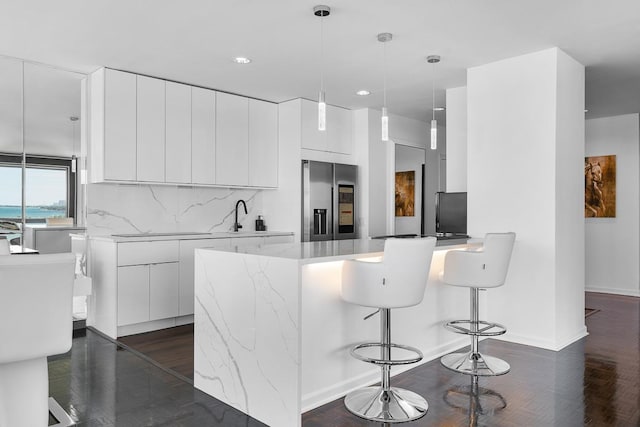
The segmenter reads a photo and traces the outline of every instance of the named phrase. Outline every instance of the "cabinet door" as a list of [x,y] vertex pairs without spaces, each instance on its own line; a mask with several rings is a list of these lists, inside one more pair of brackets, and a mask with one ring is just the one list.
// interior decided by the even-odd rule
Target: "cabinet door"
[[191,123],[192,117],[191,104],[191,87],[187,85],[170,82],[166,82],[166,145],[165,152],[166,158],[165,181],[175,183],[191,183],[192,138]]
[[180,264],[179,268],[180,272],[179,297],[179,316],[194,314],[194,250],[197,248],[211,247],[216,248],[226,248],[230,247],[230,239],[199,239],[195,240],[180,240]]
[[219,92],[216,97],[216,184],[225,185],[248,185],[248,98]]
[[303,99],[301,101],[301,116],[302,120],[301,127],[302,138],[301,145],[302,148],[315,150],[326,151],[327,147],[327,133],[331,123],[328,116],[327,119],[327,130],[323,131],[318,131],[318,103]]
[[179,273],[179,263],[173,262],[174,263],[151,264],[149,267],[149,320],[155,320],[178,316],[178,295]]
[[215,120],[216,116],[216,92],[211,90],[194,87],[192,89],[192,182],[198,184],[215,184],[215,142],[216,124]]
[[249,186],[273,187],[277,187],[278,181],[278,117],[277,104],[251,99],[249,101]]
[[141,76],[137,76],[137,181],[150,182],[165,182],[165,84],[163,80]]
[[136,91],[137,83],[135,74],[105,69],[104,132],[104,179],[111,180],[136,181]]
[[117,315],[117,325],[120,326],[144,322],[149,320],[149,265],[135,265],[135,266],[117,267],[118,276]]
[[327,106],[327,151],[345,154],[351,154],[352,150],[352,115],[351,110],[333,106]]

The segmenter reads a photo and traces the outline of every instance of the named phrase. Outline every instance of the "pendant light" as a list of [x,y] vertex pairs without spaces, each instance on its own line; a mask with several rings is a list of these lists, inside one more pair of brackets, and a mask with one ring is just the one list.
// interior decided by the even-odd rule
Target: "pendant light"
[[314,15],[320,17],[320,88],[318,98],[318,130],[322,131],[326,131],[326,107],[323,80],[323,23],[324,17],[330,15],[330,7],[325,5],[318,5],[313,8]]
[[392,40],[392,33],[380,33],[377,37],[378,41],[383,43],[383,65],[384,69],[383,86],[383,103],[381,121],[381,137],[382,141],[389,141],[388,122],[388,114],[386,102],[386,60],[386,43]]
[[430,132],[431,140],[431,144],[430,148],[433,150],[437,150],[437,122],[435,118],[435,64],[440,62],[440,55],[431,55],[427,57],[427,61],[433,65],[432,74],[432,116]]

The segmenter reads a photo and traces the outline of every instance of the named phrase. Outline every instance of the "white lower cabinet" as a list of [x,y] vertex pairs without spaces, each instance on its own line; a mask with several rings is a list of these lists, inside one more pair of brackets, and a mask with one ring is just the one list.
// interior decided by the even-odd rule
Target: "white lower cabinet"
[[153,264],[149,266],[150,283],[149,290],[149,320],[155,320],[179,316],[178,315],[179,262],[172,262],[174,263]]
[[179,266],[178,262],[118,267],[118,326],[128,325],[178,316],[178,298]]
[[117,325],[120,326],[144,322],[149,320],[149,265],[134,265],[130,266],[118,267],[117,278]]

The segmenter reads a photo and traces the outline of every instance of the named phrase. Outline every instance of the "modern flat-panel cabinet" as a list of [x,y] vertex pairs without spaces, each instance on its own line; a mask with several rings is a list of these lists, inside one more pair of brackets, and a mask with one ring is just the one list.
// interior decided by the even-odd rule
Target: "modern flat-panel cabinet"
[[248,160],[249,156],[249,98],[218,92],[216,102],[216,183],[224,185],[238,185],[247,186],[249,182]]
[[325,131],[318,131],[318,110],[317,103],[302,98],[301,103],[301,147],[307,149],[345,154],[351,154],[353,142],[352,127],[352,114],[350,110],[330,105],[327,105],[327,122]]
[[277,187],[278,183],[278,112],[276,104],[258,100],[249,99],[249,162],[248,166],[249,174],[249,186],[258,186]]
[[92,93],[91,104],[92,108],[91,115],[92,131],[91,133],[93,152],[101,154],[92,159],[92,173],[102,174],[105,180],[130,181],[136,181],[136,92],[137,82],[136,75],[108,69],[100,69],[92,77],[91,83]]
[[179,262],[179,241],[156,241],[154,242],[141,242],[117,243],[117,326],[123,326],[178,316]]
[[166,130],[165,163],[165,182],[170,183],[176,183],[187,184],[192,182],[192,92],[190,86],[166,81],[166,121],[165,126]]
[[90,76],[90,157],[92,182],[152,183],[234,187],[277,187],[278,158],[277,105],[272,103],[134,74],[102,68]]
[[197,184],[212,185],[216,183],[215,179],[216,147],[216,92],[212,90],[194,87],[191,88],[192,102],[192,115],[191,119],[192,133],[191,161],[192,171],[191,175],[192,183]]
[[179,262],[166,263],[154,264],[149,265],[149,320],[156,320],[179,316]]
[[144,182],[165,182],[165,81],[143,76],[137,76],[137,149],[136,162],[137,169],[136,180]]

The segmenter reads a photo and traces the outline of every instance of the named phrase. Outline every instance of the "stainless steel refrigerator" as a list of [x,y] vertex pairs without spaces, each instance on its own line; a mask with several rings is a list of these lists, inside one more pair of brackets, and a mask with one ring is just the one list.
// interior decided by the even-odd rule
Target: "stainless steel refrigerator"
[[357,237],[356,219],[357,179],[357,166],[314,161],[302,160],[302,231],[301,235],[303,241],[317,241],[347,239],[353,239]]

